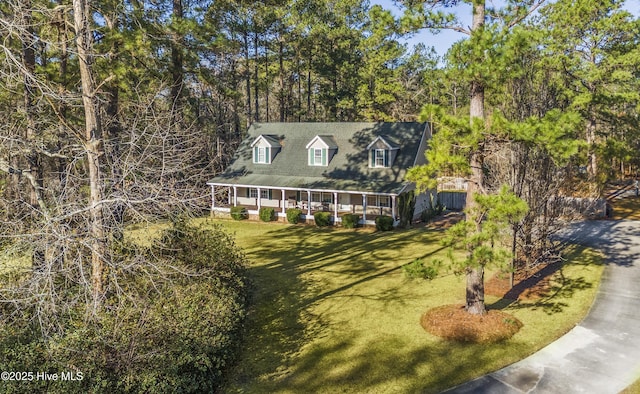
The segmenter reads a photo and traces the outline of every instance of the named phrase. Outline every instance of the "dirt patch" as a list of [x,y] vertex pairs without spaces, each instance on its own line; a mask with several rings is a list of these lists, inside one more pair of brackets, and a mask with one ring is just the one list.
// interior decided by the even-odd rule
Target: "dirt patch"
[[467,313],[463,305],[445,305],[428,310],[421,318],[421,325],[428,332],[434,335],[450,340],[462,342],[482,343],[495,342],[505,340],[511,337],[523,326],[521,322],[510,314],[497,310],[490,310],[484,315],[472,315]]

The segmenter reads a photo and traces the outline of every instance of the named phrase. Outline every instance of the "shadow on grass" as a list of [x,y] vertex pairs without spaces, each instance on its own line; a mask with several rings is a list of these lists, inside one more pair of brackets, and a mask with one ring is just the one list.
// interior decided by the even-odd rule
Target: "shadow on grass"
[[[253,262],[249,274],[254,286],[253,300],[246,326],[245,348],[224,392],[242,392],[257,379],[266,383],[280,381],[290,374],[293,360],[299,353],[302,347],[324,331],[327,325],[322,316],[310,315],[309,306],[325,299],[339,297],[347,290],[375,279],[396,273],[406,261],[391,260],[390,256],[397,256],[397,251],[410,247],[425,249],[424,242],[432,236],[423,231],[410,230],[379,233],[364,229],[352,231],[331,228],[323,229],[307,226],[274,226],[273,230],[268,230],[254,239],[244,248]],[[398,295],[392,290],[370,296],[378,300],[387,299],[397,301]],[[434,247],[422,256],[426,257],[443,249]],[[308,275],[320,274],[311,280]]]
[[[487,364],[496,364],[496,350],[505,344],[481,345],[462,344],[446,341],[439,341],[418,350],[406,351],[406,344],[397,338],[388,338],[382,337],[378,341],[360,344],[350,338],[337,338],[329,343],[317,346],[300,360],[295,375],[289,376],[282,384],[287,387],[287,392],[308,393],[327,393],[350,392],[372,393],[389,390],[389,382],[397,382],[397,392],[426,393],[436,393],[463,382],[466,377],[480,374]],[[517,343],[508,343],[514,348],[525,349],[524,345]],[[343,349],[356,349],[358,353],[347,353]],[[454,354],[456,362],[450,362]]]
[[[593,288],[594,284],[588,281],[582,276],[570,278],[565,275],[564,270],[570,260],[573,266],[587,266],[597,264],[602,264],[602,261],[591,254],[584,254],[584,247],[578,247],[568,251],[565,262],[558,262],[548,265],[529,278],[520,282],[507,292],[504,297],[492,304],[488,305],[489,309],[501,310],[508,307],[512,309],[529,309],[534,310],[541,309],[548,314],[562,313],[568,305],[566,300],[573,298],[576,293],[588,289]],[[522,300],[518,299],[523,293],[548,280],[547,285],[538,290],[532,298]]]

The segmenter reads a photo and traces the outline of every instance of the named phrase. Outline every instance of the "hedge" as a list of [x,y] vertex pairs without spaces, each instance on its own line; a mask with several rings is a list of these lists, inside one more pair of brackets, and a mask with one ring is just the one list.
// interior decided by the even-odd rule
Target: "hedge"
[[320,227],[327,226],[329,226],[331,222],[331,213],[329,212],[320,211],[315,213],[314,212],[314,217],[316,225]]
[[292,224],[296,224],[300,222],[302,212],[301,209],[295,208],[288,208],[286,212],[287,221]]
[[275,209],[271,207],[261,207],[259,211],[259,216],[262,221],[267,222],[272,221],[276,218]]
[[376,229],[379,231],[389,231],[393,229],[393,218],[390,216],[382,215],[384,216],[379,216],[375,219]]
[[235,207],[231,207],[230,213],[231,217],[235,220],[243,220],[248,218],[248,213],[245,207],[237,206],[233,206]]
[[342,216],[342,226],[345,228],[353,228],[358,227],[360,218],[360,216],[355,214],[346,214]]

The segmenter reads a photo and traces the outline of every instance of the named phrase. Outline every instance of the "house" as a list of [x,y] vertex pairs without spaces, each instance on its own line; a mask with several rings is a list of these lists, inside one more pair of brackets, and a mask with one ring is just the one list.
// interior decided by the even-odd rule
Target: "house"
[[[398,200],[401,195],[415,189],[413,184],[405,180],[406,169],[425,162],[425,150],[432,131],[426,123],[372,123],[355,122],[351,123],[255,123],[248,129],[248,135],[241,143],[232,162],[226,170],[208,182],[212,193],[211,212],[229,212],[231,206],[246,206],[250,214],[257,214],[261,207],[273,207],[279,217],[285,217],[287,209],[294,207],[302,210],[303,219],[313,220],[313,213],[320,210],[332,212],[333,222],[340,223],[342,214],[353,213],[361,215],[361,223],[371,224],[377,215],[389,215],[398,220]],[[429,200],[426,194],[417,195],[414,215],[418,216]]]

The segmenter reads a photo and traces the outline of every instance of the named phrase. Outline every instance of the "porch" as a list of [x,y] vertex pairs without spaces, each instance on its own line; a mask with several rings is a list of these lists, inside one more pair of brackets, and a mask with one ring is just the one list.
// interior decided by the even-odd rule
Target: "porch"
[[270,207],[275,209],[277,217],[285,218],[288,209],[295,208],[302,210],[302,219],[309,221],[314,220],[313,214],[319,211],[332,212],[332,219],[334,224],[341,223],[343,214],[357,214],[361,216],[360,224],[374,224],[375,217],[383,215],[391,216],[397,221],[396,195],[371,193],[327,190],[258,187],[216,184],[211,184],[212,192],[211,208],[212,212],[230,212],[230,208],[236,206],[244,206],[250,215],[257,215],[262,207]]

